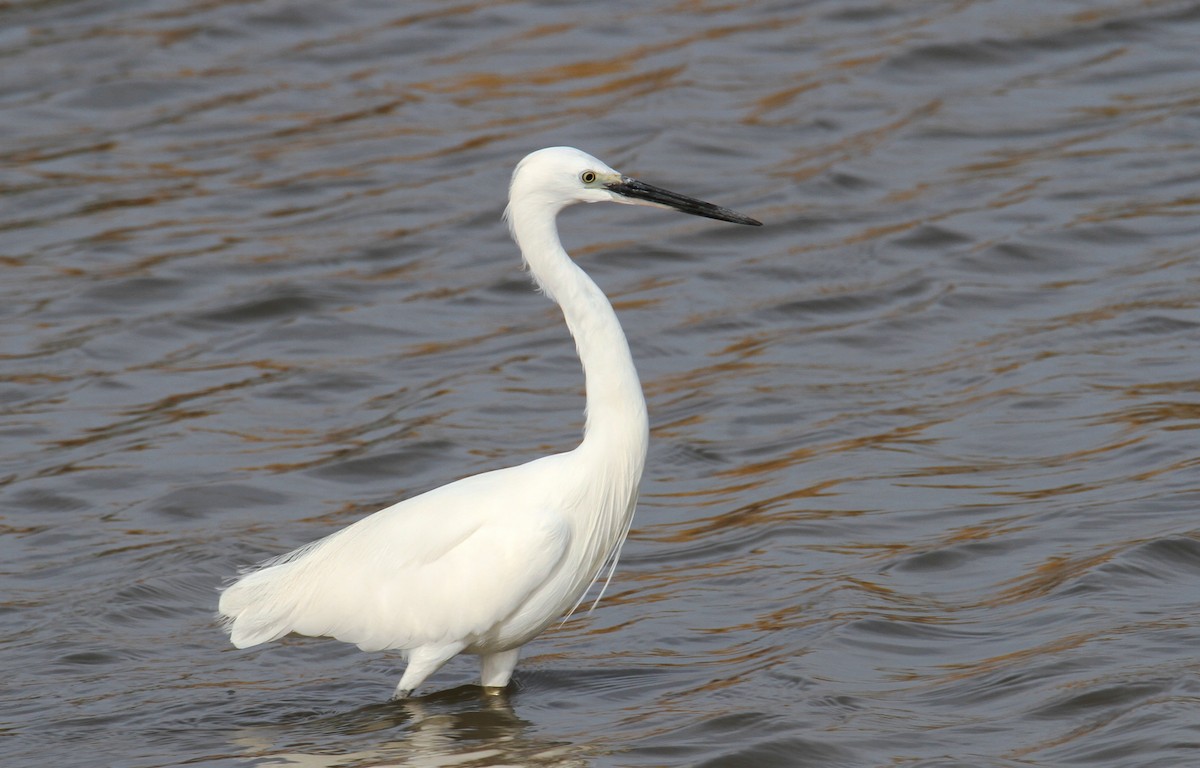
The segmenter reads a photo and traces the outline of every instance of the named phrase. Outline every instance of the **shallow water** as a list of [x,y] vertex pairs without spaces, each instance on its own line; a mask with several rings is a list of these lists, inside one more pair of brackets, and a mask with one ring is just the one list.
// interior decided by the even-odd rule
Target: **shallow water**
[[[1183,766],[1200,755],[1200,365],[1200,64],[1200,4],[1172,2],[890,2],[592,4],[81,0],[0,4],[0,569],[4,581],[0,760],[4,765],[265,766]],[[239,568],[321,536],[389,502],[464,475],[572,447],[581,427],[582,379],[558,311],[531,290],[500,218],[510,169],[528,150],[576,144],[630,174],[748,212],[768,224],[758,231],[650,210],[594,205],[562,216],[565,242],[617,304],[647,391],[653,436],[642,501],[620,570],[602,604],[531,643],[507,698],[480,696],[473,659],[454,660],[409,703],[384,705],[401,671],[395,658],[297,637],[251,651],[233,650],[213,620],[217,587]]]

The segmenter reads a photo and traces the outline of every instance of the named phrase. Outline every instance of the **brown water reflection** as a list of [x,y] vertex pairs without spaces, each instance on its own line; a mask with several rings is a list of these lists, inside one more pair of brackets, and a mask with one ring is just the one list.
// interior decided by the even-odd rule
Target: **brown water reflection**
[[[4,576],[5,764],[108,765],[793,765],[1148,766],[1188,764],[1197,736],[1200,546],[1195,428],[1200,411],[1198,282],[1196,4],[1161,0],[1083,9],[1065,2],[621,4],[205,2],[0,4],[0,318],[0,570]],[[397,660],[301,639],[249,654],[229,650],[211,618],[217,585],[239,567],[321,535],[386,503],[462,475],[571,447],[581,427],[581,377],[558,313],[530,290],[499,217],[511,165],[531,148],[574,143],[641,177],[749,211],[769,225],[748,236],[650,211],[579,209],[562,218],[571,252],[610,294],[628,331],[651,406],[652,451],[636,527],[608,596],[531,647],[517,688],[504,702],[476,696],[467,666],[448,668],[435,695],[402,707],[379,706],[397,673]]]

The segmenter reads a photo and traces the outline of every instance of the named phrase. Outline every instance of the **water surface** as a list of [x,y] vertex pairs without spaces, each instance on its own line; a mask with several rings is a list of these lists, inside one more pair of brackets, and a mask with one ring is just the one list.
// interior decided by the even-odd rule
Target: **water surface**
[[[4,581],[0,761],[6,765],[223,766],[1183,766],[1200,748],[1200,452],[1200,142],[1200,6],[1186,2],[1026,2],[458,3],[78,0],[0,4],[0,565]],[[507,698],[480,696],[473,659],[454,660],[409,703],[384,705],[401,671],[397,658],[299,637],[249,651],[233,650],[213,620],[217,587],[241,567],[314,539],[395,500],[463,476],[573,447],[582,423],[582,376],[557,309],[531,290],[500,218],[510,169],[530,149],[575,144],[634,176],[745,211],[768,224],[758,231],[645,209],[590,205],[561,217],[567,246],[615,301],[645,384],[653,431],[642,501],[621,567],[602,604],[531,643]]]

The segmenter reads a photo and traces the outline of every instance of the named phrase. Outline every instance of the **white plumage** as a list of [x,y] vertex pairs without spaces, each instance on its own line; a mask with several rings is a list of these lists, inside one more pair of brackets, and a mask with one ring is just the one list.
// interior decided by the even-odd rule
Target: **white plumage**
[[647,448],[648,430],[644,399],[624,334],[606,297],[562,249],[555,222],[558,211],[570,203],[608,201],[664,206],[736,223],[759,224],[746,216],[629,179],[578,149],[560,147],[536,151],[521,161],[513,175],[506,218],[536,283],[560,305],[584,366],[587,391],[587,419],[582,443],[575,449],[517,466],[468,477],[388,507],[320,540],[266,562],[224,590],[218,607],[235,646],[243,649],[292,633],[336,638],[368,650],[401,650],[409,662],[395,694],[403,698],[459,651],[480,655],[484,687],[507,685],[521,646],[575,607],[606,564],[613,568],[633,515]]

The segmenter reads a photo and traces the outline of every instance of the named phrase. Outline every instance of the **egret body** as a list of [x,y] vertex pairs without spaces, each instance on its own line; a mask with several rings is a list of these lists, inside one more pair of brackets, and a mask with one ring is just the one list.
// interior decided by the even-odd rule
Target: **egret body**
[[525,156],[514,171],[505,218],[537,285],[560,306],[582,362],[586,383],[586,422],[583,439],[576,449],[515,466],[468,477],[392,505],[324,538],[269,561],[242,576],[220,594],[219,611],[236,647],[245,648],[292,634],[333,637],[368,650],[399,650],[409,661],[395,692],[404,698],[453,656],[465,652],[481,656],[481,684],[490,688],[508,685],[520,648],[577,605],[605,567],[614,568],[634,512],[649,439],[646,406],[626,339],[607,297],[564,251],[555,226],[558,212],[572,203],[608,201],[669,207],[700,216],[751,225],[760,223],[741,214],[630,179],[578,149],[557,146]]

